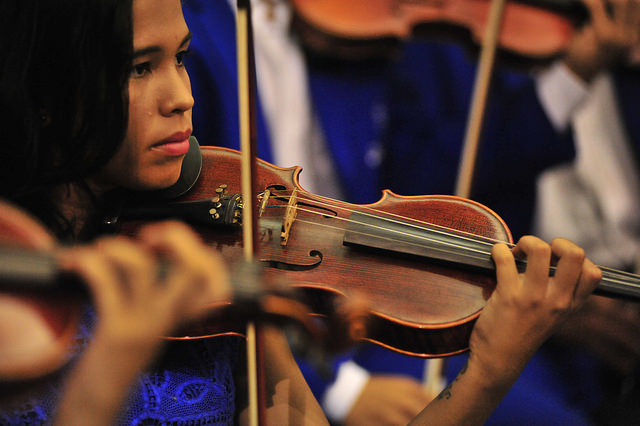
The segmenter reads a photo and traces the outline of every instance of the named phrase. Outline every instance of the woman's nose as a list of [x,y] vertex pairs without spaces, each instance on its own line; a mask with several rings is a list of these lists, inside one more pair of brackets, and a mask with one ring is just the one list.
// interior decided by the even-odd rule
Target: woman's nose
[[166,93],[161,108],[162,115],[169,115],[183,113],[193,108],[194,100],[192,95],[190,81],[186,70],[182,69],[178,69],[172,72],[167,82]]

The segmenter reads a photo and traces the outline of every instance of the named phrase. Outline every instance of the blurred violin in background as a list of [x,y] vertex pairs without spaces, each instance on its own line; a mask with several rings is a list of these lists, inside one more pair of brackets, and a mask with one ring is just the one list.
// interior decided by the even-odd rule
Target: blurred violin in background
[[[344,59],[365,59],[394,51],[402,41],[415,36],[445,36],[479,45],[486,28],[490,4],[488,0],[290,0],[295,10],[293,25],[305,46],[313,52],[326,56]],[[506,3],[498,44],[500,49],[509,56],[539,61],[549,61],[562,53],[571,39],[575,26],[586,18],[587,13],[582,3],[576,0],[525,0]]]

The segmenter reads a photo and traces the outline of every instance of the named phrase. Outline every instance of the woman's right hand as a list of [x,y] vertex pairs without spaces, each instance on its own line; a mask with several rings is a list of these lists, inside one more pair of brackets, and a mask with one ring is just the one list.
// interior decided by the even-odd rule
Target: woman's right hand
[[126,344],[134,342],[149,343],[169,333],[179,324],[196,317],[213,305],[230,300],[230,288],[227,270],[220,259],[199,240],[198,236],[185,225],[178,222],[164,222],[144,226],[136,239],[119,236],[104,237],[91,245],[71,248],[63,254],[63,264],[82,276],[91,290],[98,320],[96,337],[104,336]]
[[197,317],[214,305],[230,300],[230,290],[228,274],[220,259],[209,250],[188,227],[177,222],[164,222],[143,227],[135,240],[120,236],[102,238],[93,244],[71,248],[61,253],[62,266],[79,274],[90,288],[97,315],[97,323],[93,339],[68,377],[55,421],[56,425],[110,425],[136,376],[156,355],[162,343],[161,336],[167,335],[179,324]]

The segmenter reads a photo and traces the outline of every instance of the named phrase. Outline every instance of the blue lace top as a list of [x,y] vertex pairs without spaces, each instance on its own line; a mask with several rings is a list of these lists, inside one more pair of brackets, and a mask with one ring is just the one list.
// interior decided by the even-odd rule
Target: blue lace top
[[[235,389],[233,374],[243,342],[239,337],[222,337],[220,338],[169,343],[163,355],[150,370],[140,375],[119,417],[116,424],[137,426],[166,425],[178,426],[229,425],[234,423],[235,407]],[[51,423],[65,373],[70,369],[72,364],[29,392],[27,396],[9,409],[0,409],[0,425],[47,425]],[[79,329],[74,352],[79,354],[88,343],[95,318],[92,312],[88,310]]]

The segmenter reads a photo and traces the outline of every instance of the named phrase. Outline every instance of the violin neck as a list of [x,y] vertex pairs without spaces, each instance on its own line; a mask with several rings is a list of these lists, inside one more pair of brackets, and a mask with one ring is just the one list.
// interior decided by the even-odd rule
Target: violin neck
[[[640,276],[638,275],[600,266],[602,273],[602,279],[595,291],[594,294],[614,298],[622,298],[636,301],[640,301]],[[518,271],[523,272],[526,268],[526,260],[517,259]],[[550,267],[550,277],[555,274],[556,266]]]
[[[350,224],[344,235],[343,245],[369,250],[380,250],[390,253],[401,254],[436,262],[452,264],[465,268],[491,274],[495,274],[495,266],[491,254],[492,246],[497,242],[490,239],[440,227],[420,225],[414,223],[373,214],[355,211],[351,213]],[[630,299],[640,301],[640,276],[606,267],[601,267],[603,274],[602,281],[594,293],[605,296]],[[516,258],[516,264],[519,271],[524,272],[527,265],[526,260]],[[550,270],[550,276],[554,276],[556,267],[552,266]]]
[[601,267],[603,277],[598,287],[595,292],[597,294],[609,297],[624,298],[634,300],[640,300],[640,276],[638,275],[616,270],[611,268]]

